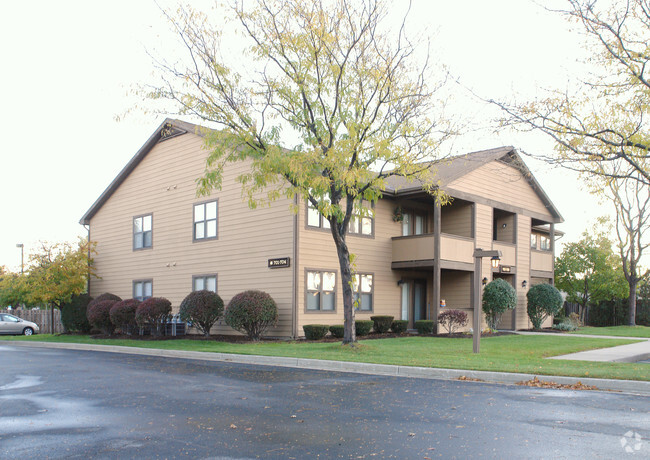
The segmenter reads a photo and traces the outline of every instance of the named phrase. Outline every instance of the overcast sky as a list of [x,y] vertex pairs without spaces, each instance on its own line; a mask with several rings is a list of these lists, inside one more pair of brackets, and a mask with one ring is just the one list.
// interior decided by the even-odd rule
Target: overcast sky
[[[25,243],[26,256],[40,241],[73,241],[85,232],[78,220],[163,120],[137,111],[118,122],[114,120],[137,102],[128,92],[136,84],[151,81],[152,64],[146,49],[165,53],[170,35],[168,27],[156,3],[150,0],[98,2],[92,1],[39,1],[4,3],[0,20],[0,41],[3,45],[0,76],[2,141],[0,145],[0,195],[1,199],[0,264],[18,270],[21,256],[16,244]],[[543,87],[564,87],[583,51],[581,35],[570,31],[564,19],[527,0],[468,0],[457,2],[430,0],[413,0],[410,30],[434,36],[434,51],[458,80],[454,109],[477,127],[488,126],[496,111],[471,98],[465,87],[486,98],[527,100],[535,97]],[[524,158],[566,221],[557,227],[567,233],[563,241],[576,241],[595,218],[608,212],[606,205],[599,205],[591,195],[581,189],[579,179],[571,173]],[[452,145],[456,154],[510,144],[529,152],[549,152],[554,145],[540,134],[471,129]],[[163,7],[175,4],[170,1],[158,1]]]

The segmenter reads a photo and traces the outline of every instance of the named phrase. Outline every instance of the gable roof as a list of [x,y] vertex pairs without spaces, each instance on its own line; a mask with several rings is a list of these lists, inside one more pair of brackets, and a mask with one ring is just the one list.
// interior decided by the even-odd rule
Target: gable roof
[[99,197],[82,217],[79,222],[81,225],[88,225],[91,219],[121,184],[158,142],[162,141],[190,132],[199,134],[199,126],[194,124],[169,118],[162,122],[150,137],[125,166]]
[[[478,151],[432,162],[431,167],[438,181],[438,188],[443,189],[457,179],[493,161],[499,161],[510,165],[520,171],[522,175],[549,211],[554,218],[555,222],[563,222],[564,219],[513,146],[504,146],[491,149]],[[410,181],[406,177],[392,176],[386,179],[387,185],[385,194],[398,197],[415,193],[419,193],[422,189],[422,182],[418,180]]]
[[[563,222],[564,220],[557,209],[550,200],[513,146],[505,146],[491,149],[478,151],[433,162],[435,172],[439,182],[439,187],[443,189],[446,185],[480,167],[493,161],[500,161],[510,164],[521,171],[523,176],[539,197],[557,222]],[[91,219],[122,183],[152,149],[159,142],[190,132],[201,136],[210,129],[191,123],[175,119],[166,118],[160,125],[81,218],[79,222],[83,225],[88,225]],[[392,176],[386,179],[386,188],[384,194],[390,196],[398,196],[416,193],[422,190],[422,183],[416,180],[412,181],[400,176]]]

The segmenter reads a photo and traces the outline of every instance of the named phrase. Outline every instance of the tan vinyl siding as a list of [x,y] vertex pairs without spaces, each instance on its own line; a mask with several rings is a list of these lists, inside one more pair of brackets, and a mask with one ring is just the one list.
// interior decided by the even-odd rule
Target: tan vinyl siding
[[531,282],[530,275],[530,238],[531,220],[529,217],[518,215],[517,220],[518,237],[517,254],[517,279],[516,286],[517,294],[516,329],[527,329],[530,327],[527,312],[527,301],[526,294],[528,289],[521,286],[522,281],[526,280],[529,287]]
[[[336,250],[330,231],[310,228],[306,228],[305,210],[306,206],[302,203],[299,213],[299,247],[297,293],[298,335],[305,335],[302,326],[306,324],[343,324],[343,302],[339,264]],[[399,273],[391,269],[392,245],[392,237],[401,235],[401,226],[399,222],[393,222],[392,215],[395,204],[389,200],[380,200],[375,209],[375,233],[373,238],[348,234],[346,239],[351,253],[356,255],[355,265],[358,273],[372,273],[374,277],[373,313],[357,311],[355,316],[360,319],[368,319],[373,315],[391,315],[398,319],[400,315],[400,290],[396,283],[400,278]],[[334,271],[337,273],[336,313],[305,312],[305,269],[314,269]]]
[[[447,310],[461,310],[467,313],[469,319],[471,319],[473,307],[471,302],[472,282],[471,284],[472,276],[471,272],[458,271],[454,270],[441,270],[441,299],[445,299],[446,307],[440,309],[440,313]],[[459,329],[459,331],[465,331],[472,327],[472,322],[468,320],[468,324],[464,327]],[[446,332],[442,327],[439,332]]]
[[[493,210],[491,207],[477,203],[476,206],[476,248],[481,248],[489,251],[492,247],[492,232]],[[491,281],[491,263],[489,258],[483,258],[482,265],[481,274],[477,275],[481,279],[487,277]],[[486,327],[485,319],[483,317],[482,324],[482,328]],[[470,315],[470,322],[472,319],[473,315]]]
[[448,186],[452,189],[479,196],[502,203],[507,204],[547,216],[552,220],[552,216],[542,201],[528,182],[518,170],[512,166],[497,161],[493,161],[451,182]]
[[[91,220],[91,239],[98,242],[95,260],[97,272],[103,278],[91,281],[91,295],[95,296],[104,292],[111,292],[125,298],[132,297],[132,281],[138,279],[153,279],[153,295],[169,298],[176,312],[181,301],[192,289],[192,275],[217,274],[217,288],[226,305],[236,293],[249,289],[261,289],[271,294],[277,303],[280,313],[280,323],[269,335],[291,335],[292,268],[267,269],[268,258],[292,257],[293,217],[289,210],[289,202],[284,199],[274,202],[271,206],[250,210],[241,197],[241,185],[235,182],[235,177],[247,170],[244,163],[230,164],[224,172],[223,190],[213,192],[210,197],[196,197],[196,180],[204,172],[206,153],[202,148],[203,139],[193,134],[185,134],[157,144],[125,180]],[[193,242],[193,204],[214,198],[218,200],[218,239]],[[153,249],[132,251],[132,216],[153,213]],[[227,327],[216,327],[212,332],[233,332]]]
[[454,201],[451,203],[441,207],[441,232],[470,238],[473,237],[472,232],[472,204],[461,201]]
[[501,213],[495,220],[496,228],[496,240],[501,242],[510,243],[515,243],[515,215],[510,213],[505,214]]

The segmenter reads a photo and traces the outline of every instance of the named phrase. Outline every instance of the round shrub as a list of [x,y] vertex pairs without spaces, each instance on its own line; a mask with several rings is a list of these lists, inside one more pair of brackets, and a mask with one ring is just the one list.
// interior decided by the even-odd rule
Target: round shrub
[[336,338],[343,338],[344,336],[344,325],[333,325],[329,327],[329,330],[332,336]]
[[168,320],[171,314],[171,302],[165,298],[159,297],[152,297],[145,300],[137,307],[135,316],[136,322],[140,327],[147,326],[151,327],[152,334],[158,335],[162,335],[164,329],[164,325]]
[[221,297],[213,291],[203,290],[192,292],[185,297],[180,305],[180,317],[182,321],[191,321],[200,331],[204,333],[205,337],[209,337],[210,330],[216,321],[222,316],[224,309],[224,303]]
[[367,336],[370,332],[374,324],[373,321],[369,320],[355,320],[355,326],[356,336]]
[[517,298],[515,289],[508,282],[501,278],[497,278],[486,285],[483,292],[482,309],[485,314],[488,325],[491,330],[496,330],[500,319],[501,314],[508,310],[516,307]]
[[234,296],[229,303],[225,313],[225,322],[232,328],[246,334],[251,340],[256,341],[260,340],[261,336],[268,328],[277,324],[278,318],[278,312],[276,303],[268,293],[256,290],[248,290]]
[[92,327],[87,317],[87,308],[92,299],[88,294],[82,294],[80,295],[73,295],[70,301],[61,305],[61,320],[66,332],[76,332],[89,333]]
[[137,308],[141,302],[136,299],[127,299],[115,303],[110,310],[110,319],[114,326],[120,329],[124,334],[130,334],[136,325],[136,321],[135,316]]
[[417,320],[414,324],[415,328],[418,332],[419,335],[429,335],[433,334],[435,322],[432,320]]
[[393,316],[388,316],[377,315],[369,317],[373,322],[373,327],[376,333],[384,333],[388,332],[390,328],[394,318]]
[[303,328],[305,335],[306,340],[320,340],[324,338],[327,334],[329,329],[329,325],[314,324],[309,325],[304,325]]
[[557,314],[560,310],[563,304],[562,296],[557,288],[549,284],[539,284],[531,287],[527,293],[527,312],[534,329],[540,329],[542,324],[547,317]]
[[442,312],[438,315],[438,323],[446,329],[450,335],[454,333],[458,328],[467,325],[468,321],[468,316],[466,312],[459,310],[453,310],[446,310]]
[[406,332],[406,331],[408,327],[408,320],[396,320],[392,322],[391,327],[392,332],[399,334]]
[[94,327],[100,330],[103,334],[110,335],[114,332],[115,327],[111,321],[110,316],[110,310],[116,302],[115,300],[105,300],[98,302],[93,301],[89,304],[87,312],[87,317],[90,324]]
[[120,297],[111,293],[104,293],[95,298],[88,304],[88,308],[89,308],[94,304],[108,300],[116,302],[118,302],[122,300]]

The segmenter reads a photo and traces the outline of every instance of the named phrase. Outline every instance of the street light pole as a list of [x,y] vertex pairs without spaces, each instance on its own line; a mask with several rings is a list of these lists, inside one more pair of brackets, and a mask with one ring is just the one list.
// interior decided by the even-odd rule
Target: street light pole
[[475,259],[474,284],[474,300],[473,323],[473,353],[480,353],[481,321],[481,289],[482,267],[482,258],[486,257],[490,257],[493,268],[498,268],[502,254],[500,250],[484,250],[480,248],[476,248],[473,255]]
[[21,252],[21,274],[24,274],[24,245],[23,243],[19,243],[15,245],[17,246],[15,247],[20,248]]

